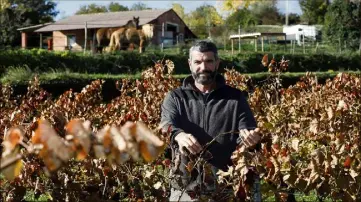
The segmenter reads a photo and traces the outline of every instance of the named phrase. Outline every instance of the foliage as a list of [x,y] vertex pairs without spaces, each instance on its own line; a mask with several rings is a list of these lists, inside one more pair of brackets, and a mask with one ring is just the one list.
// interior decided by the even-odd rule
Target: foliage
[[[287,192],[289,187],[307,193],[315,189],[320,198],[329,196],[334,199],[347,196],[349,201],[360,201],[360,193],[356,186],[360,183],[360,135],[361,77],[345,74],[341,74],[321,85],[315,76],[308,74],[295,85],[287,88],[282,88],[281,72],[287,69],[288,60],[277,63],[273,57],[270,63],[265,55],[261,60],[267,71],[274,72],[262,85],[254,87],[250,78],[234,70],[224,70],[227,83],[249,93],[249,101],[262,132],[261,150],[242,150],[241,146],[232,157],[235,163],[228,171],[220,172],[220,189],[229,186],[233,187],[237,196],[250,195],[253,171],[258,173],[269,185],[263,184],[264,190],[269,189],[276,193]],[[122,126],[128,121],[142,121],[157,134],[160,139],[168,144],[167,131],[157,130],[160,119],[160,106],[167,92],[179,86],[180,82],[172,76],[174,65],[171,61],[160,62],[143,72],[141,79],[134,81],[127,79],[120,80],[116,85],[121,95],[104,104],[101,99],[102,81],[94,81],[79,93],[69,90],[58,98],[52,99],[51,95],[40,88],[37,78],[31,82],[27,93],[14,99],[12,95],[12,87],[5,85],[1,86],[0,97],[0,131],[8,130],[13,126],[21,125],[24,129],[23,143],[19,148],[22,152],[23,168],[13,182],[0,178],[3,190],[2,199],[20,200],[30,191],[34,192],[34,199],[46,195],[59,200],[77,201],[82,200],[128,200],[132,201],[143,200],[147,201],[166,200],[168,196],[169,168],[170,162],[165,155],[148,164],[131,161],[124,164],[113,164],[106,160],[86,158],[82,160],[72,159],[49,177],[41,168],[48,164],[29,152],[25,146],[35,142],[41,131],[36,123],[38,118],[44,118],[49,121],[56,132],[61,137],[76,144],[78,136],[66,136],[69,127],[64,127],[72,119],[90,120],[95,134],[107,125]],[[200,157],[196,157],[189,166],[190,171],[195,168],[197,163],[205,162]],[[12,139],[18,136],[6,136],[2,141]],[[77,154],[83,153],[80,144]],[[287,194],[275,195],[282,199]],[[31,136],[34,130],[36,136]]]
[[146,5],[147,4],[140,2],[136,2],[138,3],[134,3],[131,7],[130,10],[137,11],[143,10],[147,10],[152,9]]
[[6,46],[10,45],[14,46],[16,44],[20,41],[20,32],[16,29],[23,27],[45,23],[53,21],[53,17],[55,17],[58,13],[55,8],[57,4],[53,1],[45,0],[35,0],[31,1],[23,0],[9,0],[8,2],[9,6],[2,10],[0,10],[0,46]]
[[87,5],[82,5],[76,13],[75,13],[76,15],[83,14],[99,13],[103,13],[108,11],[107,7],[103,5],[98,5],[94,3]]
[[122,5],[117,2],[112,2],[110,3],[109,3],[108,7],[108,11],[111,12],[126,11],[130,10],[129,9],[128,7]]
[[276,4],[276,0],[270,0],[272,1],[266,0],[255,1],[249,0],[242,0],[238,1],[228,0],[223,0],[222,3],[222,10],[231,12],[231,14],[239,9],[244,8],[246,9],[255,4],[259,3],[263,4],[263,3],[275,5]]
[[[235,165],[225,172],[220,172],[220,180],[232,184],[236,194],[242,189],[250,198],[251,191],[252,177],[256,172],[264,179],[280,201],[285,201],[292,188],[305,193],[316,190],[319,200],[329,197],[334,200],[351,201],[359,201],[361,197],[359,186],[361,178],[360,174],[361,168],[360,133],[361,129],[361,115],[360,111],[361,105],[361,77],[341,73],[332,80],[328,80],[324,85],[318,84],[317,77],[311,74],[306,75],[297,84],[286,89],[282,88],[279,73],[275,73],[264,85],[256,88],[249,101],[262,132],[261,149],[257,152],[246,150],[241,145],[232,156]],[[228,79],[235,81],[241,79],[240,75]]]
[[186,19],[186,15],[184,9],[184,7],[180,4],[176,3],[172,3],[172,8],[182,20],[186,22],[187,21]]
[[302,10],[302,14],[301,19],[304,21],[302,22],[306,22],[311,25],[314,24],[324,24],[324,17],[327,11],[330,1],[328,0],[301,0],[300,2],[300,6]]
[[129,9],[129,8],[120,4],[116,2],[110,2],[107,6],[101,5],[99,5],[95,3],[93,3],[86,5],[81,6],[75,14],[77,15],[82,14],[100,13],[109,12],[128,11]]
[[223,19],[222,18],[219,14],[214,6],[208,5],[204,5],[199,7],[194,11],[190,13],[188,19],[190,20],[186,23],[194,33],[200,38],[205,38],[209,37],[209,34],[215,26],[221,25],[223,23]]
[[[109,199],[118,200],[126,198],[133,201],[140,199],[149,201],[164,200],[167,195],[167,169],[170,161],[162,158],[148,164],[164,147],[160,145],[153,147],[151,142],[158,144],[145,128],[127,123],[127,121],[144,123],[157,134],[160,139],[167,143],[167,131],[162,132],[158,130],[161,103],[167,91],[180,85],[178,81],[170,76],[175,66],[171,62],[166,60],[164,64],[160,62],[142,73],[142,80],[131,83],[128,79],[120,80],[117,85],[121,95],[107,104],[103,104],[101,100],[101,89],[103,82],[99,80],[93,82],[78,93],[74,93],[71,89],[55,100],[51,99],[51,95],[39,87],[39,82],[36,78],[31,81],[27,93],[15,100],[11,98],[12,90],[11,86],[1,86],[2,90],[0,98],[1,130],[9,131],[8,135],[0,139],[6,149],[2,151],[2,156],[1,171],[9,180],[0,177],[3,191],[1,196],[2,200],[22,200],[28,190],[34,190],[36,199],[41,195],[48,195],[59,200],[68,200],[72,201],[87,200],[97,201]],[[136,161],[139,154],[145,162],[138,162],[131,160],[125,164],[128,154]],[[19,135],[20,128],[9,129],[13,126],[21,126],[24,132]],[[11,156],[20,150],[21,157]],[[22,164],[21,174],[16,169]],[[33,153],[40,149],[39,157]],[[49,120],[37,122],[38,118]],[[140,154],[132,153],[137,151],[138,146]],[[82,123],[81,119],[90,121]],[[97,155],[106,155],[101,158]],[[124,125],[121,129],[116,127]],[[48,172],[43,171],[44,166]]]
[[360,27],[361,17],[360,15],[361,3],[358,3],[351,1],[334,0],[330,5],[325,17],[325,24],[323,28],[323,34],[326,40],[336,43],[347,44],[347,47],[354,49],[358,49],[360,44],[360,37],[361,31]]
[[258,21],[257,24],[270,25],[284,24],[283,23],[283,21],[281,21],[281,16],[279,12],[277,7],[273,1],[266,1],[264,2],[258,2],[253,4],[250,9],[253,14],[257,20]]
[[238,25],[240,25],[242,30],[243,29],[246,28],[250,26],[253,26],[258,24],[258,22],[256,18],[252,12],[248,9],[242,8],[244,9],[239,9],[226,18],[225,22],[227,25],[228,29],[239,32],[238,31]]
[[[293,25],[300,24],[301,22],[301,18],[298,14],[294,13],[290,13],[288,16],[288,23],[289,25]],[[281,22],[285,22],[286,20],[285,21],[286,16],[285,15],[281,15]]]

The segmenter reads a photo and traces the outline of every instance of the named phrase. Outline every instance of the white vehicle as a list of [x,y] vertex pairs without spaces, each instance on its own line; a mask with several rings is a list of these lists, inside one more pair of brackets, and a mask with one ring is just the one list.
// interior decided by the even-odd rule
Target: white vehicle
[[284,26],[283,29],[283,33],[286,33],[286,40],[296,40],[298,44],[298,45],[302,45],[303,37],[304,35],[306,40],[316,40],[316,37],[318,32],[316,28],[316,26],[302,25],[294,25],[292,26]]

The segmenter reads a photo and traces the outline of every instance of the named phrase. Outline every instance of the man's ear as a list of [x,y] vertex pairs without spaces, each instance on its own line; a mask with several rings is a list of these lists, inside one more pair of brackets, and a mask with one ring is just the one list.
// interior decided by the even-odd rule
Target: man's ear
[[191,59],[188,59],[188,63],[190,70],[191,68]]

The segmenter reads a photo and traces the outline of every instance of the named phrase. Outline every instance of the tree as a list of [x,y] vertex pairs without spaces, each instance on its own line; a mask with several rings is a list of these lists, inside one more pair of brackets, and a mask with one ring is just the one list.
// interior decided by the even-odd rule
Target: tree
[[273,1],[264,1],[266,2],[261,2],[255,3],[251,6],[250,7],[251,12],[253,13],[258,22],[257,24],[268,25],[284,24],[281,18],[281,16],[276,5]]
[[108,6],[108,11],[111,12],[126,11],[130,10],[129,9],[128,7],[118,4],[120,3],[115,2],[111,2]]
[[[301,19],[300,15],[299,15],[295,13],[290,13],[288,16],[288,23],[289,25],[293,25],[301,23]],[[286,16],[284,15],[282,15],[281,18],[281,22],[285,22],[285,20]]]
[[9,1],[7,0],[0,0],[0,12],[5,9],[9,7],[10,5]]
[[176,3],[173,3],[172,6],[172,8],[184,22],[185,20],[186,15],[184,11],[184,7],[180,4]]
[[242,29],[247,28],[251,26],[255,26],[257,23],[257,19],[254,15],[250,10],[246,8],[241,8],[243,9],[239,9],[235,12],[226,18],[225,23],[230,30],[233,31],[238,32],[238,26],[240,25]]
[[118,4],[120,3],[115,2],[111,2],[110,4],[106,6],[102,5],[98,5],[94,3],[88,5],[84,5],[80,7],[78,11],[75,13],[76,15],[81,14],[101,13],[109,12],[128,11],[129,9],[128,7]]
[[20,32],[16,30],[21,27],[22,27],[40,24],[50,22],[52,22],[54,17],[59,13],[56,9],[56,2],[49,0],[31,0],[33,1],[25,0],[9,0],[8,2],[10,6],[0,11],[0,46],[12,45],[11,46],[19,45],[20,39]]
[[309,24],[323,24],[324,22],[324,17],[327,11],[327,9],[330,3],[329,0],[300,0],[300,6],[303,12],[301,19]]
[[221,16],[219,14],[214,6],[208,5],[204,5],[199,7],[194,11],[189,14],[189,19],[188,23],[190,28],[197,36],[201,38],[205,38],[211,34],[214,27],[223,24],[223,20]]
[[85,5],[81,6],[77,12],[75,13],[76,15],[83,14],[100,13],[108,12],[108,11],[107,7],[102,5],[98,5],[94,3],[87,5]]
[[137,11],[143,10],[147,10],[152,9],[148,7],[145,3],[139,2],[137,3],[136,3],[132,5],[130,10]]
[[277,0],[256,0],[258,1],[250,0],[236,0],[238,1],[232,0],[222,0],[221,10],[224,11],[230,12],[230,14],[232,14],[238,10],[242,8],[248,8],[254,4],[259,3],[271,3],[272,5],[276,5]]
[[341,43],[342,44],[346,43],[349,48],[354,49],[360,48],[360,36],[361,32],[360,23],[360,2],[356,2],[350,1],[349,2],[342,0],[334,0],[329,7],[325,17],[325,23],[323,27],[323,34],[324,38],[332,43],[337,44]]

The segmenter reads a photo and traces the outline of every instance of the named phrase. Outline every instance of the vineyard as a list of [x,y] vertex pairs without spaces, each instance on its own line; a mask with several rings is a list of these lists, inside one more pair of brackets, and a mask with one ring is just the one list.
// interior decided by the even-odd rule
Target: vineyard
[[[13,95],[11,86],[2,85],[0,94],[1,168],[1,201],[37,200],[68,201],[167,201],[169,196],[169,177],[171,162],[168,148],[169,136],[168,130],[160,127],[160,108],[166,93],[180,85],[180,81],[172,76],[174,64],[169,60],[157,62],[153,67],[142,72],[142,78],[135,81],[124,79],[117,82],[117,88],[122,94],[108,103],[103,103],[101,92],[103,80],[95,80],[80,92],[68,91],[56,98],[41,88],[37,76],[29,84],[27,94],[16,97]],[[224,75],[228,84],[244,91],[248,99],[262,133],[261,147],[254,150],[246,150],[241,146],[235,151],[232,157],[234,165],[226,171],[218,171],[219,191],[227,187],[233,188],[234,195],[252,201],[252,186],[255,174],[259,174],[262,180],[262,189],[264,193],[273,192],[277,201],[286,201],[291,190],[307,194],[314,191],[320,201],[327,199],[346,201],[361,201],[361,75],[341,74],[323,84],[318,83],[317,77],[310,73],[288,88],[283,88],[280,76],[286,67],[284,61],[277,63],[272,59],[271,65],[265,64],[273,74],[258,86],[253,85],[251,78],[234,70],[226,69]],[[189,164],[189,172],[196,168],[198,163],[207,164],[201,155]]]

